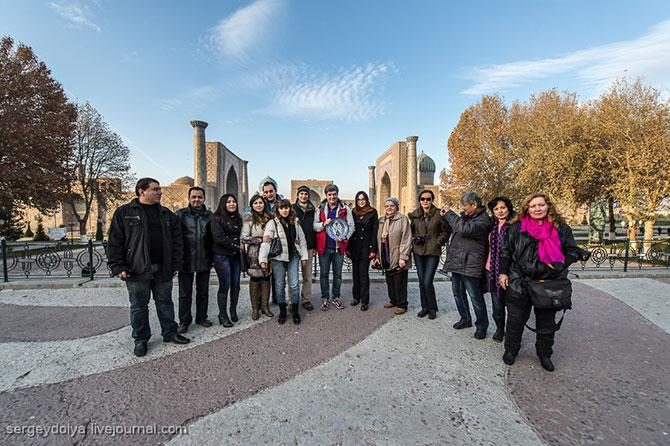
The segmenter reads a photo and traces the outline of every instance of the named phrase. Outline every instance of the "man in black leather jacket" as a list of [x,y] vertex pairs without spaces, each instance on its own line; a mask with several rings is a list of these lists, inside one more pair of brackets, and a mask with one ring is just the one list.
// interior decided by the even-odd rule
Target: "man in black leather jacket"
[[181,266],[182,256],[182,238],[179,220],[170,210],[160,205],[162,193],[159,182],[151,178],[142,178],[137,182],[135,190],[138,197],[127,204],[121,206],[115,211],[110,227],[108,242],[108,263],[113,275],[118,275],[121,280],[125,281],[129,293],[132,336],[135,340],[134,352],[136,356],[144,356],[147,351],[147,344],[151,334],[148,315],[148,306],[151,295],[153,295],[164,341],[185,344],[191,341],[177,333],[177,324],[174,319],[174,307],[171,296],[172,290],[172,279]]
[[211,234],[208,226],[213,213],[205,207],[205,192],[202,188],[195,186],[189,189],[188,194],[189,206],[178,210],[175,214],[180,220],[183,237],[184,251],[182,266],[178,274],[179,290],[179,322],[178,333],[185,333],[193,320],[191,311],[193,290],[193,281],[195,274],[196,292],[196,308],[195,323],[204,327],[211,327],[212,323],[207,318],[209,282],[212,262]]

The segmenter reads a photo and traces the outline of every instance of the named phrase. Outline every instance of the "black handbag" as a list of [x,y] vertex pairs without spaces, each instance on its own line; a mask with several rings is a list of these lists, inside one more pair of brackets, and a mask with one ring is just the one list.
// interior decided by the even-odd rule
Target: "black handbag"
[[[563,321],[566,311],[573,308],[571,299],[572,293],[572,286],[569,279],[554,279],[552,280],[528,280],[526,286],[531,304],[538,309],[546,309],[559,311],[563,311],[561,318],[556,324],[554,332],[559,330]],[[537,331],[526,324],[526,327],[535,332]]]
[[274,237],[271,241],[268,256],[268,258],[273,258],[281,255],[282,253],[282,248],[281,241],[279,237]]

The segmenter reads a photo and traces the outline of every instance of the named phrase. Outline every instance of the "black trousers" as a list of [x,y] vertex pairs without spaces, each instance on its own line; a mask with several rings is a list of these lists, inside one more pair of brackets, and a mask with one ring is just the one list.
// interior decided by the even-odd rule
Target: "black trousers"
[[391,303],[398,307],[406,309],[408,305],[407,298],[408,274],[408,269],[401,272],[393,271],[386,271],[385,275],[388,291],[389,299]]
[[[522,337],[525,325],[529,318],[532,306],[528,296],[518,296],[507,293],[505,303],[507,307],[507,324],[505,336],[505,350],[510,352],[516,355],[519,351]],[[547,309],[535,309],[536,323],[536,352],[539,357],[550,357],[553,352],[553,348],[555,333],[555,317],[556,311]]]
[[196,314],[195,319],[196,323],[201,322],[207,318],[208,301],[209,293],[209,286],[210,270],[206,271],[194,273],[190,272],[179,272],[178,278],[179,288],[179,322],[184,325],[189,325],[193,322],[191,310],[193,290],[193,280],[195,274],[196,288]]
[[368,305],[370,294],[369,290],[370,286],[369,277],[369,270],[370,260],[367,258],[363,259],[352,259],[353,288],[352,289],[353,299],[359,301],[363,304]]
[[433,282],[439,262],[439,256],[421,255],[414,254],[414,259],[416,267],[420,290],[421,306],[423,310],[438,311],[435,288]]

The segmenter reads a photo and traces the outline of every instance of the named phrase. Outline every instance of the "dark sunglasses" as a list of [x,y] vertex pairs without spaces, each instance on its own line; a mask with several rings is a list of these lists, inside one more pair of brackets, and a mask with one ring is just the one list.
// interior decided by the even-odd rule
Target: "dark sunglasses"
[[429,202],[433,200],[432,199],[431,197],[422,197],[421,196],[420,201],[425,201]]

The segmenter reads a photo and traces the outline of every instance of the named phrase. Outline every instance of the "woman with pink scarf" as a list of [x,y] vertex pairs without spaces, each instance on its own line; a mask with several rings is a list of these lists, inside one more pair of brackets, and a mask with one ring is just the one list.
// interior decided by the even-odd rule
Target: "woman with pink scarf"
[[[567,278],[569,265],[578,260],[579,251],[571,230],[546,194],[536,193],[524,198],[518,216],[509,228],[501,252],[499,282],[501,287],[506,290],[507,324],[505,336],[503,361],[509,365],[513,364],[519,351],[524,327],[529,318],[532,307],[525,284],[526,280],[553,279]],[[551,360],[556,328],[555,318],[556,310],[535,308],[536,324],[536,352],[544,369],[553,372],[554,366]]]

